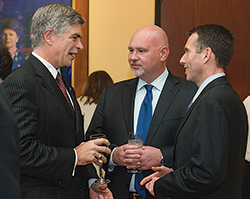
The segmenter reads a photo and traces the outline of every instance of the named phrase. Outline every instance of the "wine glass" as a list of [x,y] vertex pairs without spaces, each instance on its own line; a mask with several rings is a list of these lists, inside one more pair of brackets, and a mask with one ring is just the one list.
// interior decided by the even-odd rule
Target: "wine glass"
[[[100,178],[93,182],[95,183],[92,184],[96,185],[100,185],[107,184],[111,181],[109,179],[105,179],[104,176],[103,165],[103,161],[99,158],[98,160],[101,164],[101,166],[99,166],[99,170],[98,177]],[[105,138],[106,140],[106,136],[103,134],[92,134],[94,135],[90,135],[90,140]],[[106,153],[101,153],[105,156],[106,156]],[[98,167],[97,164],[96,166]]]
[[[135,145],[139,148],[137,149],[142,149],[143,145],[143,142],[142,133],[138,132],[131,131],[130,133],[129,131],[128,144],[129,145]],[[136,168],[132,169],[127,169],[128,174],[129,173],[133,173],[133,174],[137,173],[141,173],[142,171],[138,169],[134,169]]]

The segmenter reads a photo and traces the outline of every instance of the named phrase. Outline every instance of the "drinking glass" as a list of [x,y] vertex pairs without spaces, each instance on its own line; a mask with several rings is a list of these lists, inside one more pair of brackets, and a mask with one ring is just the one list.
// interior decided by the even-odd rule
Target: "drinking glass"
[[[101,166],[98,167],[99,166],[95,165],[99,168],[99,170],[98,177],[100,178],[93,182],[95,183],[92,184],[99,185],[107,184],[111,181],[109,179],[105,179],[104,176],[105,175],[103,169],[103,161],[100,159],[97,160],[101,163]],[[94,135],[90,135],[90,140],[98,139],[103,138],[107,139],[105,138],[107,137],[103,134],[92,134]],[[101,153],[105,156],[108,154],[105,153]]]
[[[142,149],[143,145],[143,142],[142,133],[138,132],[131,131],[130,133],[129,131],[128,144],[129,145],[135,145],[139,148],[137,149]],[[136,169],[127,169],[128,174],[129,173],[133,173],[133,174],[137,173],[141,173],[143,171]]]

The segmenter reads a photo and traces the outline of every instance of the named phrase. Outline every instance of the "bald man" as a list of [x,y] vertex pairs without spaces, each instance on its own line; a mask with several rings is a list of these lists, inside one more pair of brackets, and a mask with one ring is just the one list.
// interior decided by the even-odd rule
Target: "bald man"
[[[188,82],[182,78],[176,77],[167,69],[166,62],[170,51],[169,46],[168,38],[165,32],[160,27],[153,25],[148,25],[137,30],[132,37],[128,47],[129,52],[128,59],[131,68],[136,78],[120,82],[105,88],[100,99],[86,135],[88,136],[95,133],[104,133],[111,144],[112,153],[107,166],[107,178],[111,180],[109,187],[113,193],[114,198],[124,199],[135,198],[154,198],[147,192],[141,195],[135,190],[135,174],[128,173],[127,169],[137,168],[142,171],[144,177],[152,173],[151,167],[163,164],[170,167],[172,166],[174,138],[179,123],[183,117],[192,98],[197,88],[195,84]],[[147,92],[144,85],[152,85],[152,119],[149,125],[144,145],[142,151],[135,146],[127,145],[129,132],[137,130],[138,119],[141,105]]]

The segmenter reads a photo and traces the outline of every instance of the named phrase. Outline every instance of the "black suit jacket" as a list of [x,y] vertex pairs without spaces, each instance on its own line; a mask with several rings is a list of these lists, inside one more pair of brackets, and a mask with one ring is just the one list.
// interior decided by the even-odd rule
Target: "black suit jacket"
[[[185,79],[176,77],[170,73],[165,83],[154,112],[145,143],[145,145],[152,146],[158,148],[162,151],[167,166],[172,166],[173,158],[173,145],[177,127],[184,115],[188,105],[192,98],[197,88],[194,84],[186,81]],[[108,139],[111,143],[111,148],[126,144],[128,141],[128,132],[133,130],[134,104],[135,95],[138,79],[137,77],[136,78],[118,83],[105,88],[98,103],[97,107],[87,132],[87,136],[93,133],[105,133]],[[107,178],[111,179],[109,186],[114,195],[115,199],[127,199],[128,197],[131,174],[127,173],[126,168],[117,166],[112,172],[107,171]],[[151,173],[151,169],[147,171],[143,171],[143,175],[146,176]],[[152,198],[148,192],[148,198]]]
[[241,193],[242,172],[245,154],[246,140],[248,129],[247,117],[244,106],[237,93],[233,90],[225,76],[214,80],[207,85],[191,107],[183,119],[178,128],[174,151],[174,161],[175,171],[165,176],[156,182],[154,189],[156,194],[156,198],[163,199],[167,197],[174,199],[190,198],[209,199],[241,199]]
[[9,102],[6,94],[3,89],[1,83],[0,86],[0,142],[0,198],[16,199],[20,199],[20,189],[19,182],[20,178],[19,169],[19,153],[20,149],[18,129],[16,123],[12,110],[11,106]]
[[21,151],[21,158],[20,162],[21,172],[21,190],[22,198],[59,198],[83,198],[87,192],[86,187],[86,178],[87,173],[84,171],[85,167],[77,167],[75,176],[72,178],[72,174],[75,161],[75,155],[73,148],[83,141],[84,134],[83,129],[83,120],[79,106],[76,99],[74,90],[65,80],[65,84],[72,98],[75,110],[75,115],[71,110],[64,96],[52,75],[44,65],[35,57],[32,54],[27,61],[16,71],[9,76],[3,83],[11,102],[18,125],[20,135]]

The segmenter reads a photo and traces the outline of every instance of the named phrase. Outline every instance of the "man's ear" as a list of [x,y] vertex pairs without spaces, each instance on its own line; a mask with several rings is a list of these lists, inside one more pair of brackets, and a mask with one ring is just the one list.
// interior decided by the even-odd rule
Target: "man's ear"
[[165,61],[167,59],[170,52],[169,48],[166,46],[164,46],[160,48],[160,51],[161,61]]
[[53,30],[51,29],[46,29],[43,34],[45,42],[49,45],[51,46],[53,43]]
[[213,53],[211,48],[207,47],[204,51],[203,62],[204,64],[208,62],[211,58],[212,54]]

